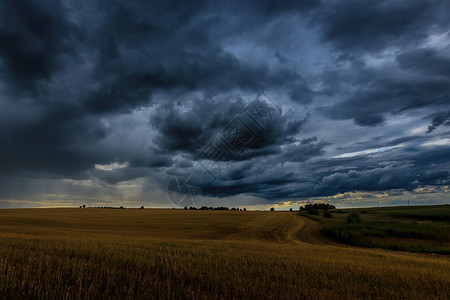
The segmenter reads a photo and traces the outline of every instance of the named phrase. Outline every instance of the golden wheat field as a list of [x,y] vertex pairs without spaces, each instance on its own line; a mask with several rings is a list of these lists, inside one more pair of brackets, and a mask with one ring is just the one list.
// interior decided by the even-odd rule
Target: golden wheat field
[[163,210],[154,209],[16,209],[0,210],[0,299],[260,299],[446,299],[450,299],[450,260],[448,256],[425,254],[414,254],[375,249],[366,249],[334,244],[317,236],[317,224],[290,212],[255,212]]

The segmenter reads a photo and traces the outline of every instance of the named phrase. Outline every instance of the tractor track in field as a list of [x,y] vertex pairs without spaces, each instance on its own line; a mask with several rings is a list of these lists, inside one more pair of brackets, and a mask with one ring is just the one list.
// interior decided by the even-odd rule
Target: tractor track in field
[[251,239],[271,241],[282,242],[291,242],[296,243],[298,242],[319,245],[339,245],[336,243],[328,240],[320,235],[322,224],[317,221],[301,216],[293,214],[283,214],[274,212],[276,213],[267,213],[246,223],[241,229],[227,237],[230,239]]

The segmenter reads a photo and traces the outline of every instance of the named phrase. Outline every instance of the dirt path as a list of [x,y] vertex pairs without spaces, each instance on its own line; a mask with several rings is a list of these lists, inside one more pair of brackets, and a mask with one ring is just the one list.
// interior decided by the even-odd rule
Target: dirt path
[[282,242],[287,242],[296,240],[295,234],[302,227],[302,220],[291,214],[268,212],[243,224],[239,230],[228,237],[231,239],[249,239],[266,240]]
[[229,239],[252,239],[273,241],[282,242],[299,242],[320,245],[337,245],[337,244],[324,238],[320,234],[320,230],[323,226],[318,222],[295,214],[279,213],[270,212],[243,224],[242,228],[227,237]]

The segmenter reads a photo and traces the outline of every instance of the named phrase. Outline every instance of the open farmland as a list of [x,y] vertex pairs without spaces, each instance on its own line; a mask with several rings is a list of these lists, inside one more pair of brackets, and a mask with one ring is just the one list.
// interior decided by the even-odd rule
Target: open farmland
[[[337,242],[358,246],[415,252],[442,254],[450,255],[450,205],[435,205],[433,206],[414,206],[371,208],[358,209],[332,210],[318,212],[316,216],[302,210],[301,215],[318,221],[324,225],[321,234]],[[350,223],[348,219],[352,213],[358,220]]]
[[399,252],[377,249],[366,249],[334,244],[320,237],[318,224],[291,212],[258,212],[116,209],[91,209],[20,209],[0,210],[0,298],[72,299],[77,298],[91,299],[112,298],[221,299],[244,298],[274,299],[389,298],[409,299],[450,298],[450,261],[448,256]]

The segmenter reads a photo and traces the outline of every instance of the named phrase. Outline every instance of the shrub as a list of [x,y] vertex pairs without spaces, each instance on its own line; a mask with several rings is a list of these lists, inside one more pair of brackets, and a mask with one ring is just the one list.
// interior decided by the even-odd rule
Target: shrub
[[320,232],[322,235],[335,241],[341,243],[366,247],[373,247],[373,242],[369,238],[365,237],[360,233],[354,230],[349,226],[345,226],[341,227],[334,225],[325,225]]
[[274,211],[275,209],[273,207],[269,210],[271,211]]
[[331,214],[329,211],[325,211],[324,213],[324,217],[329,218],[331,218],[332,215]]
[[332,226],[331,227],[327,226],[325,226],[321,231],[322,235],[336,241],[337,242],[347,244],[351,244],[354,242],[355,238],[354,232],[353,232],[347,228],[340,228]]
[[348,223],[361,223],[361,218],[360,214],[354,211],[352,212],[347,216],[346,221]]

